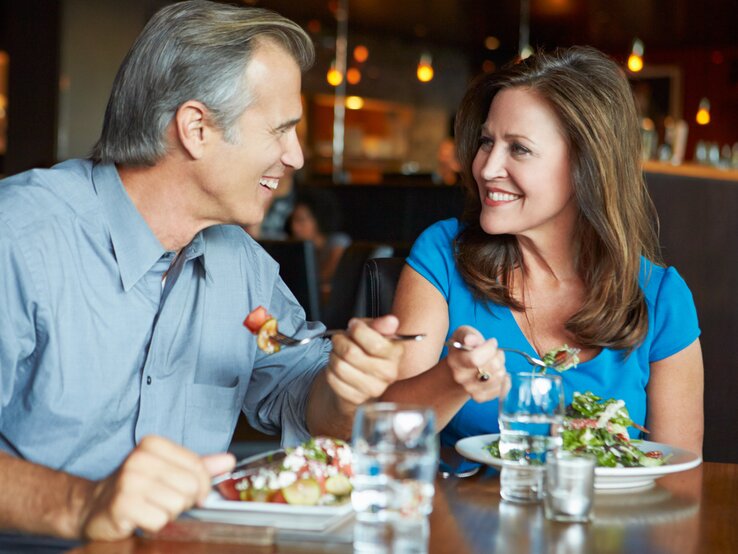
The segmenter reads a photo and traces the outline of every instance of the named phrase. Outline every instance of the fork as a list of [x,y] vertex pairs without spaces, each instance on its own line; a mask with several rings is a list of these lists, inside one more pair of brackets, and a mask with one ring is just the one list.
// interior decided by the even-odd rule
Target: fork
[[[498,350],[517,354],[525,358],[529,364],[538,367],[544,368],[544,370],[549,367],[546,363],[539,359],[532,356],[521,350],[505,347],[498,347]],[[453,340],[448,340],[445,345],[457,349],[467,351],[472,351],[474,348]]]
[[[304,345],[316,339],[328,338],[334,335],[348,332],[343,329],[332,329],[309,337],[299,338],[291,336],[278,332],[271,336],[272,340],[285,347],[300,346]],[[419,341],[425,339],[425,334],[392,334],[383,336],[393,341]]]

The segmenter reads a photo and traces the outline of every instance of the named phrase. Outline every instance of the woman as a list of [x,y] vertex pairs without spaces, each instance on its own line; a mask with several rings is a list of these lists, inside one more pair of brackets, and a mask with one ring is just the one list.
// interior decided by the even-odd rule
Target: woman
[[[445,444],[453,444],[461,437],[497,431],[497,400],[506,362],[509,372],[530,369],[522,358],[511,354],[505,361],[494,337],[504,346],[520,349],[538,357],[564,344],[581,348],[579,366],[562,374],[568,403],[574,391],[592,391],[600,396],[624,399],[634,421],[651,429],[649,439],[701,452],[703,429],[703,372],[697,319],[691,293],[675,269],[658,266],[656,216],[640,170],[640,139],[637,114],[628,82],[617,64],[592,48],[576,47],[549,54],[543,53],[479,78],[468,90],[456,120],[456,138],[470,204],[462,220],[444,220],[428,228],[415,243],[399,282],[393,311],[407,331],[428,333],[427,341],[407,346],[402,367],[405,379],[387,391],[386,399],[424,401],[436,407]],[[474,348],[471,352],[444,348],[450,337]]]
[[339,231],[341,220],[340,208],[336,199],[326,190],[312,189],[304,189],[298,194],[293,211],[286,221],[286,231],[290,237],[300,240],[309,240],[314,243],[316,252],[322,301],[326,302],[330,294],[332,279],[342,255],[351,243],[351,238],[345,233]]

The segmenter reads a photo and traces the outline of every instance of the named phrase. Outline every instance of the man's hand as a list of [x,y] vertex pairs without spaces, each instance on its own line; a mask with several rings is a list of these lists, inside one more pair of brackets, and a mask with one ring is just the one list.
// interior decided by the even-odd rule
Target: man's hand
[[333,349],[327,369],[326,376],[327,382],[342,404],[341,408],[344,413],[352,414],[357,406],[369,400],[377,398],[382,395],[388,386],[397,380],[399,364],[403,351],[403,346],[398,342],[391,341],[383,336],[394,334],[397,330],[399,323],[395,316],[385,316],[374,320],[364,320],[354,319],[349,322],[348,333],[336,335],[333,339]]
[[210,490],[211,476],[231,470],[236,461],[230,453],[202,457],[164,438],[151,436],[144,438],[114,473],[95,484],[86,500],[86,507],[82,518],[80,534],[85,538],[96,540],[116,540],[130,536],[137,527],[155,533],[184,511],[205,500]]

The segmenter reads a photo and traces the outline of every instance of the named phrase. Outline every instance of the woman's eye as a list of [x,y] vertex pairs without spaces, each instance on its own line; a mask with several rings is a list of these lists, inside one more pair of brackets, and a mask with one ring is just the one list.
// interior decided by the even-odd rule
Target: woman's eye
[[480,149],[487,152],[491,150],[494,144],[492,139],[488,137],[480,137],[479,142],[479,149]]
[[512,153],[517,155],[528,154],[530,153],[530,150],[523,146],[519,144],[515,143],[513,143],[511,147],[511,149]]

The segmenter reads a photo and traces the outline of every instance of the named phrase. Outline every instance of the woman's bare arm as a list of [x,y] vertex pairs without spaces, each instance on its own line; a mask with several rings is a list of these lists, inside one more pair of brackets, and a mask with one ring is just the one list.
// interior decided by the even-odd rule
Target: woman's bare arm
[[647,389],[648,399],[648,409],[647,426],[650,431],[649,440],[677,446],[701,454],[702,450],[704,429],[704,410],[703,405],[704,373],[700,342],[696,339],[692,344],[681,351],[663,360],[651,364],[651,373]]
[[[504,372],[504,356],[493,339],[485,342],[479,333],[468,327],[462,327],[453,334],[455,338],[465,344],[476,347],[473,352],[451,351],[448,357],[438,361],[449,329],[448,308],[446,301],[438,290],[412,268],[405,266],[399,280],[392,311],[400,320],[400,333],[426,333],[426,338],[422,341],[406,344],[400,367],[399,381],[389,387],[382,398],[389,401],[422,403],[433,407],[436,411],[438,428],[443,428],[470,397],[480,402],[495,398],[499,393],[499,388]],[[479,368],[492,376],[488,382],[478,381]]]

